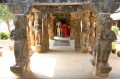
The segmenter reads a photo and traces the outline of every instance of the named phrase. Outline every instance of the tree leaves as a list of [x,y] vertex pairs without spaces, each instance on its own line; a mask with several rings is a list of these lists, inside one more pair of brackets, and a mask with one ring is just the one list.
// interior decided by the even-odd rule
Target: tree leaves
[[0,19],[2,19],[4,21],[8,20],[12,20],[14,18],[13,14],[9,11],[8,7],[4,5],[0,5]]

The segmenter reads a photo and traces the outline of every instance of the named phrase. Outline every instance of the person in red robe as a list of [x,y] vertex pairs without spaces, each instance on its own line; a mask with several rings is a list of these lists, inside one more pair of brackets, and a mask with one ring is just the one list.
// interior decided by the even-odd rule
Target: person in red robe
[[62,24],[63,29],[63,33],[64,37],[67,37],[68,36],[67,31],[67,25],[66,24]]

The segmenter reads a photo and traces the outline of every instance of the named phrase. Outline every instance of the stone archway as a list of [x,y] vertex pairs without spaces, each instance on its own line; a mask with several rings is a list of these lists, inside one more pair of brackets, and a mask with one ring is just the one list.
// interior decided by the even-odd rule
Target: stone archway
[[[44,41],[43,40],[42,43],[41,47],[42,49],[40,50],[45,50],[43,49],[48,50],[49,48],[49,40],[47,36],[48,36],[47,32],[48,34],[47,28],[48,30],[48,22],[50,23],[49,25],[50,29],[49,27],[50,33],[50,39],[55,39],[53,38],[54,36],[53,28],[54,30],[53,26],[54,26],[53,22],[54,23],[55,16],[54,15],[56,12],[57,14],[62,13],[64,14],[69,13],[70,15],[70,24],[74,27],[70,27],[72,28],[70,34],[71,34],[70,38],[73,39],[75,39],[75,49],[76,51],[80,51],[83,46],[82,44],[81,46],[81,42],[83,42],[81,38],[82,37],[81,33],[82,34],[83,27],[87,26],[83,24],[85,24],[84,22],[84,15],[82,15],[87,13],[88,10],[90,15],[89,15],[85,17],[92,21],[93,20],[89,18],[90,16],[94,18],[95,18],[99,17],[96,15],[98,14],[94,9],[91,3],[76,4],[72,4],[72,3],[68,5],[64,4],[60,4],[62,5],[56,3],[56,4],[51,5],[47,4],[35,4],[31,7],[35,9],[39,12],[40,15],[45,14],[47,15],[46,22],[47,24],[42,23],[44,24],[42,25],[45,25],[43,29],[45,28],[47,30],[43,30],[46,31],[42,33],[45,33],[45,36],[42,37],[42,40],[44,37]],[[92,33],[94,32],[95,34],[94,27],[93,29],[94,22],[90,22],[89,20],[89,24],[91,24],[89,28],[88,26],[89,30],[92,30],[90,34],[86,34],[91,37],[90,35],[95,35]],[[94,38],[91,38],[92,42],[91,42],[92,44],[90,45],[93,45],[94,41],[93,42]],[[89,45],[89,39],[87,40],[88,44],[87,42],[87,48]],[[83,26],[82,28],[81,23],[84,23],[82,24]],[[46,42],[44,43],[45,40],[46,41],[48,42]],[[83,22],[80,21],[82,21],[83,19]],[[91,36],[93,37],[95,36]]]

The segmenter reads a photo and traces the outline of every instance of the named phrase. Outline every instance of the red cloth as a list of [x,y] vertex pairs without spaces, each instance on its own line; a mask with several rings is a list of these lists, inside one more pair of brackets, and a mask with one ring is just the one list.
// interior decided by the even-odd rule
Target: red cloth
[[63,36],[66,37],[68,36],[67,29],[67,25],[66,24],[62,24],[63,30]]

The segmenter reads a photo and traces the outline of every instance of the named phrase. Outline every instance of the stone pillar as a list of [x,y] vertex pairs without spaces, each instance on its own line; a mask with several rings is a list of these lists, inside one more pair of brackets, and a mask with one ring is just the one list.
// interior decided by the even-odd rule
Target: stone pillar
[[14,21],[15,27],[15,29],[11,31],[10,38],[11,40],[12,38],[15,42],[14,43],[14,52],[16,63],[16,64],[10,67],[10,69],[15,75],[20,76],[25,75],[26,72],[30,71],[30,67],[29,66],[30,62],[29,57],[29,44],[28,46],[29,42],[28,44],[27,29],[27,25],[28,27],[27,22],[27,16],[26,16],[23,14],[16,14],[15,17]]
[[75,19],[71,17],[70,22],[70,38],[71,40],[75,39]]
[[54,21],[55,17],[53,16],[52,15],[49,21],[49,24],[48,29],[49,27],[48,31],[49,29],[49,38],[50,40],[54,40],[54,29],[55,25],[54,27]]
[[41,42],[42,46],[41,49],[42,47],[42,52],[47,52],[49,49],[49,41],[48,28],[48,20],[47,16],[49,15],[46,14],[42,14],[42,44]]
[[97,30],[96,30],[98,26],[98,14],[94,12],[91,12],[90,17],[90,27],[89,40],[89,51],[92,55],[94,49],[95,39],[97,35],[96,36]]
[[82,37],[81,44],[83,49],[86,48],[86,53],[88,50],[89,43],[89,39],[90,27],[90,18],[89,20],[90,14],[90,10],[84,10],[82,13]]
[[112,20],[110,17],[110,14],[108,13],[102,13],[100,14],[99,15],[99,27],[98,26],[97,30],[99,29],[99,32],[98,30],[97,35],[95,47],[95,53],[93,61],[92,59],[91,61],[94,67],[95,67],[93,72],[95,72],[95,75],[100,76],[108,76],[108,75],[112,68],[109,66],[108,61],[109,56],[111,52],[111,43],[117,39],[114,32],[112,30],[111,32]]
[[95,1],[97,2],[93,5],[97,11],[98,12],[99,12],[98,22],[100,22],[97,25],[95,33],[96,33],[95,43],[94,48],[94,53],[95,51],[94,57],[91,61],[92,65],[93,63],[94,69],[93,71],[96,76],[108,76],[108,75],[112,68],[109,66],[108,61],[111,50],[111,41],[112,43],[115,39],[116,41],[116,37],[113,31],[111,31],[111,27],[112,23],[111,19],[108,17],[110,17],[110,13],[113,13],[118,7],[119,3],[115,2],[110,3],[108,0],[103,1],[105,2],[101,2],[97,1],[99,2]]
[[81,49],[81,45],[80,47],[81,41],[80,43],[81,39],[81,13],[79,12],[73,12],[72,14],[71,12],[71,17],[75,18],[75,26],[74,24],[75,32],[75,51],[80,51]]
[[41,34],[42,36],[41,32],[42,30],[42,25],[43,24],[39,23],[39,15],[40,13],[39,12],[35,12],[34,15],[34,23],[35,37],[35,44],[36,52],[40,52],[39,53],[42,51],[41,48]]
[[80,51],[80,47],[81,49],[80,45],[81,41],[80,43],[81,39],[81,31],[80,22],[80,18],[75,18],[75,51]]
[[91,46],[92,47],[94,43],[95,35],[96,22],[95,19],[96,21],[96,15],[95,15],[91,13],[90,18],[90,27],[89,40],[89,46]]
[[35,38],[34,25],[34,19],[33,14],[32,12],[29,18],[29,24],[30,36],[30,45],[33,46],[35,45]]

